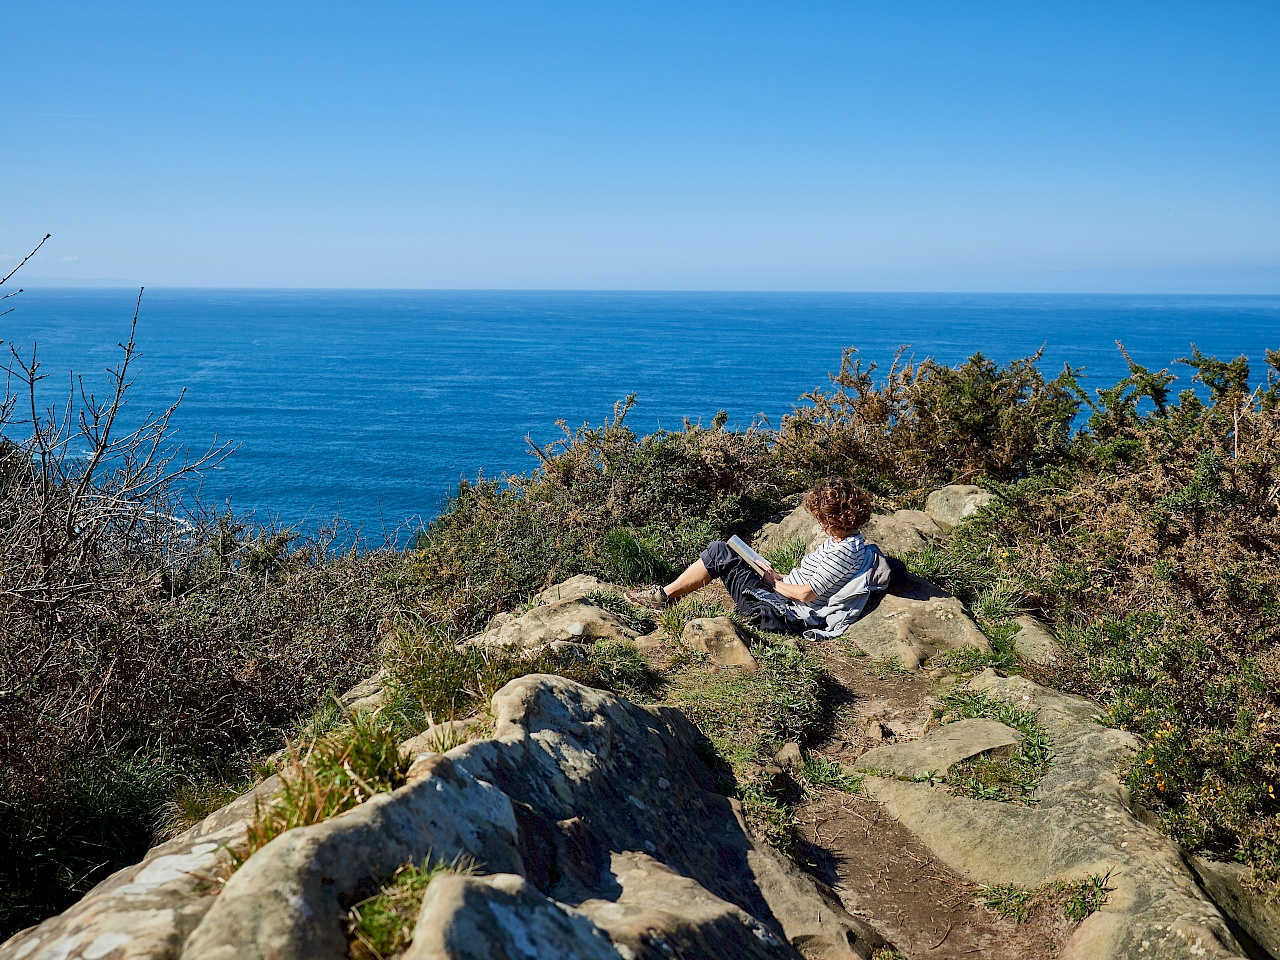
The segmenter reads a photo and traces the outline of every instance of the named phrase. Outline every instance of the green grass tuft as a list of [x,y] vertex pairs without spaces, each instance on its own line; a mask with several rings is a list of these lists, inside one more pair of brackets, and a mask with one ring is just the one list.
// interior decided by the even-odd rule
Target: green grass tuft
[[705,618],[727,617],[740,627],[745,626],[741,615],[733,606],[695,594],[690,594],[673,603],[659,613],[659,623],[667,637],[673,640],[679,640],[683,633],[684,629],[691,620]]
[[1079,881],[1050,881],[1034,889],[1026,889],[1010,883],[980,887],[978,898],[982,906],[991,911],[1020,924],[1025,922],[1034,914],[1041,914],[1046,911],[1058,912],[1068,921],[1078,924],[1102,907],[1108,901],[1108,895],[1114,888],[1109,885],[1111,871],[1102,875],[1091,875]]
[[337,814],[353,808],[378,793],[389,792],[403,785],[411,759],[399,753],[399,740],[391,724],[370,714],[358,713],[350,716],[349,725],[314,741],[304,749],[293,748],[287,765],[280,775],[280,787],[272,799],[256,804],[254,817],[247,830],[245,850],[234,852],[238,863],[242,863],[277,836],[291,829],[319,823]]
[[445,873],[470,875],[477,872],[475,865],[464,858],[456,858],[451,862],[432,862],[429,855],[419,867],[409,863],[400,867],[375,895],[353,905],[346,916],[350,960],[383,960],[403,953],[409,945],[427,887],[437,877]]
[[805,554],[806,550],[805,540],[793,538],[762,554],[779,576],[786,575],[798,564]]
[[633,528],[616,527],[604,533],[598,544],[598,554],[605,574],[611,581],[628,585],[653,583],[667,578],[669,568],[650,541],[640,536]]
[[856,793],[861,787],[864,777],[849,773],[839,764],[821,757],[810,757],[805,761],[804,774],[805,779],[811,786],[832,788],[849,793]]
[[1017,800],[1034,804],[1033,793],[1052,761],[1052,740],[1033,712],[966,688],[955,688],[942,699],[942,708],[958,719],[975,718],[994,719],[1020,732],[1022,739],[1018,752],[1009,758],[978,757],[952,766],[947,778],[954,795],[1000,801]]
[[1010,883],[982,887],[979,891],[979,900],[985,908],[1007,919],[1022,923],[1028,920],[1035,892]]
[[654,630],[657,625],[657,621],[652,611],[632,603],[612,590],[593,590],[584,595],[584,599],[610,612],[630,629],[641,635],[647,634]]

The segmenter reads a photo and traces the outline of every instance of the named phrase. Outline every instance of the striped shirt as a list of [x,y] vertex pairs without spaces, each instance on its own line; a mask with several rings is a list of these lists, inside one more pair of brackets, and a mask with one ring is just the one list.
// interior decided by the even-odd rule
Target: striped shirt
[[804,556],[798,566],[782,578],[785,583],[796,585],[807,585],[817,596],[820,602],[824,602],[864,571],[868,564],[865,540],[858,533],[837,541],[829,537],[813,551]]

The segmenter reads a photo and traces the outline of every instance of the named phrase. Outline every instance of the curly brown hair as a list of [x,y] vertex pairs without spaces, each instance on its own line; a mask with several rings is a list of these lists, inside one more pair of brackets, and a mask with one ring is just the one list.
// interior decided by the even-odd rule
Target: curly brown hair
[[817,484],[806,496],[802,504],[823,526],[831,535],[843,538],[854,533],[870,520],[872,512],[872,501],[867,492],[844,477],[830,477]]

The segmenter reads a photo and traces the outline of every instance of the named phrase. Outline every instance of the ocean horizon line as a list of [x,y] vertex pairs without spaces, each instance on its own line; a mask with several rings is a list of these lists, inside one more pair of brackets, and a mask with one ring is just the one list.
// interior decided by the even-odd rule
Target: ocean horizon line
[[116,290],[169,292],[264,293],[300,294],[315,293],[360,294],[397,294],[428,293],[451,294],[559,295],[582,294],[645,296],[859,296],[910,297],[1046,297],[1112,298],[1120,297],[1163,298],[1167,297],[1227,299],[1232,298],[1280,298],[1280,290],[1232,292],[1123,290],[1118,291],[1026,290],[796,289],[550,287],[428,287],[374,286],[287,286],[175,285],[121,281],[101,282],[36,281],[23,284],[23,292],[88,292]]

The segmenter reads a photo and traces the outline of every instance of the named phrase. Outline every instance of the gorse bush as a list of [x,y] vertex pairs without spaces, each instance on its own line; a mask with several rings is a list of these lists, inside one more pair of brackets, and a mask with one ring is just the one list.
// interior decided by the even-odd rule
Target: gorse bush
[[693,560],[711,538],[726,527],[765,515],[781,493],[774,480],[771,435],[755,427],[739,433],[687,424],[682,432],[662,432],[639,439],[624,423],[632,402],[629,398],[602,426],[565,430],[565,438],[538,451],[540,469],[504,482],[462,483],[446,509],[421,536],[417,555],[420,576],[433,587],[433,618],[465,630],[477,630],[495,614],[548,585],[575,574],[590,573],[631,583],[663,579]]
[[883,381],[875,379],[876,363],[864,368],[856,350],[846,350],[830,390],[816,390],[802,397],[808,403],[784,419],[777,440],[776,458],[783,484],[802,489],[829,475],[847,475],[874,493],[892,496],[980,478],[1002,481],[1016,480],[1063,459],[1070,449],[1071,427],[1081,405],[1080,392],[1071,369],[1048,381],[1036,366],[1040,353],[1001,366],[978,354],[953,369],[926,359],[919,364],[896,357]]

